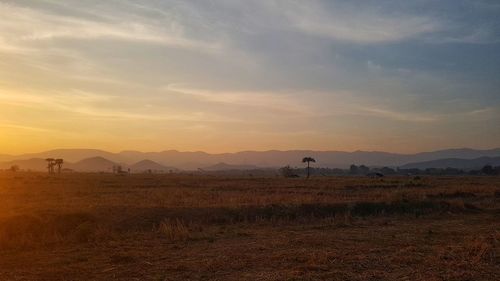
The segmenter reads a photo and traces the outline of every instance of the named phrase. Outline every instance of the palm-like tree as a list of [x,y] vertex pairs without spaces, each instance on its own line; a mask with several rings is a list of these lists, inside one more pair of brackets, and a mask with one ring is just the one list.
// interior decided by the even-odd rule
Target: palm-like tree
[[315,162],[317,161],[314,158],[310,157],[306,157],[302,159],[303,164],[304,163],[307,163],[307,178],[311,177],[310,176],[310,162],[316,163]]
[[47,161],[47,165],[48,173],[50,174],[54,172],[54,168],[53,168],[55,164],[55,159],[53,158],[48,158],[44,160]]
[[58,169],[58,173],[60,174],[61,173],[61,169],[64,162],[64,160],[62,159],[55,159],[55,160],[54,164],[57,165]]

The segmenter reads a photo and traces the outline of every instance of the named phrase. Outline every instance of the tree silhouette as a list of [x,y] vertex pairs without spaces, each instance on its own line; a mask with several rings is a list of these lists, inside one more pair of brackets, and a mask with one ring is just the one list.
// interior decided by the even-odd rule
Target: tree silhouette
[[54,165],[57,165],[58,169],[58,173],[60,174],[61,173],[61,169],[64,162],[64,160],[62,159],[55,159]]
[[490,165],[485,165],[481,170],[482,173],[486,175],[493,175],[494,173],[494,168]]
[[365,175],[369,173],[370,172],[370,168],[364,165],[360,165],[358,168],[358,172],[363,175]]
[[357,166],[353,164],[350,166],[349,173],[352,174],[358,174],[359,171],[358,166]]
[[20,169],[21,168],[17,165],[12,165],[9,170],[13,172],[18,172]]
[[48,173],[50,174],[54,173],[54,171],[55,159],[53,158],[48,158],[44,160],[47,161],[47,165]]
[[291,178],[296,176],[298,175],[295,175],[292,169],[288,164],[287,166],[280,168],[279,171],[282,175],[283,177],[287,178]]
[[317,161],[314,158],[310,157],[306,157],[302,159],[303,164],[304,163],[307,163],[307,178],[311,177],[310,176],[310,162],[316,163],[315,162]]

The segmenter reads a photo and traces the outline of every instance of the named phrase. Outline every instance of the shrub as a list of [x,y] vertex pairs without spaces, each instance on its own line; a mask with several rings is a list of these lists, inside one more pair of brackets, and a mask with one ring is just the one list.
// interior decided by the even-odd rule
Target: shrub
[[182,220],[178,219],[165,219],[159,224],[158,229],[158,231],[162,234],[170,241],[177,241],[182,240],[180,241],[186,240],[191,237],[190,236],[190,232],[187,226]]

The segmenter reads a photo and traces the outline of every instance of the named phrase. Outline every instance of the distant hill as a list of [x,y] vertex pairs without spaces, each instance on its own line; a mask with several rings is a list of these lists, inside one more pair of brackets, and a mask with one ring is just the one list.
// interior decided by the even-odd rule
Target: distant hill
[[181,152],[173,150],[154,152],[125,151],[117,153],[113,153],[101,150],[89,149],[61,149],[44,152],[13,156],[9,161],[37,158],[62,158],[69,163],[77,162],[87,158],[100,157],[115,163],[121,163],[132,165],[145,159],[155,162],[160,165],[168,167],[172,165],[181,169],[192,170],[202,167],[208,167],[223,163],[235,166],[255,166],[260,168],[279,167],[287,165],[302,167],[301,159],[306,156],[314,157],[317,161],[316,166],[335,168],[347,168],[352,164],[372,166],[389,166],[394,167],[412,163],[422,162],[453,158],[462,159],[473,159],[483,157],[500,157],[500,148],[485,150],[462,148],[412,154],[403,154],[373,151],[356,151],[352,152],[299,150],[283,151],[274,150],[266,151],[245,151],[234,153],[211,154],[203,152]]
[[412,168],[424,169],[429,168],[453,168],[469,170],[470,169],[479,169],[485,166],[485,165],[500,166],[500,157],[479,157],[481,158],[469,159],[465,159],[451,158],[428,161],[407,164],[400,167],[405,169]]
[[[115,165],[121,165],[124,170],[130,168],[132,172],[143,172],[149,170],[167,172],[171,170],[177,171],[177,168],[165,166],[150,160],[143,160],[129,166],[125,164],[120,164],[99,156],[84,159],[75,163],[71,163],[66,160],[62,168],[65,168],[81,172],[112,172]],[[6,161],[0,163],[0,169],[8,169],[14,165],[18,165],[22,170],[41,171],[47,171],[47,163],[44,158],[31,158],[33,159]]]
[[116,163],[102,157],[91,157],[93,158],[89,158],[85,159],[73,164],[67,163],[62,167],[67,168],[68,168],[72,169],[76,171],[85,172],[112,172],[112,169],[114,165],[118,165]]
[[0,163],[0,169],[7,169],[14,165],[15,165],[19,166],[22,170],[41,171],[47,171],[47,163],[45,159],[37,158],[31,158],[33,159],[22,160],[18,160],[8,161]]
[[[500,157],[500,148],[493,149],[487,150],[478,150],[466,148],[459,149],[450,149],[431,152],[426,152],[418,153],[409,158],[413,159],[411,162],[419,162],[435,160],[452,158],[465,159],[475,159],[483,157]],[[410,161],[406,162],[410,163]]]
[[129,166],[130,169],[132,173],[144,172],[150,170],[154,172],[162,172],[175,171],[178,169],[171,167],[169,167],[165,166],[153,161],[145,159],[134,164]]
[[100,157],[108,159],[118,162],[115,153],[107,152],[102,150],[92,149],[57,149],[38,153],[33,153],[20,155],[15,157],[15,159],[19,159],[42,158],[44,159],[49,158],[61,158],[68,162],[74,163],[88,158],[96,157]]
[[220,171],[239,170],[251,170],[258,169],[260,168],[254,165],[232,165],[225,163],[222,162],[217,164],[209,166],[204,168],[204,170],[211,171]]
[[10,161],[16,158],[15,157],[15,156],[4,154],[0,154],[0,162],[3,162]]

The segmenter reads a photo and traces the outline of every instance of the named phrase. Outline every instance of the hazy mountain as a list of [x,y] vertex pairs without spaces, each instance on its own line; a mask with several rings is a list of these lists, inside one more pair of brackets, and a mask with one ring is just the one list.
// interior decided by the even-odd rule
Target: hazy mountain
[[211,171],[220,171],[239,170],[248,170],[259,169],[259,167],[252,165],[232,165],[225,163],[222,162],[217,164],[209,166],[210,167],[205,167],[204,170]]
[[11,166],[16,165],[20,167],[20,169],[24,170],[41,171],[47,171],[47,163],[45,159],[39,158],[31,158],[33,159],[20,160],[16,160],[8,161],[0,163],[0,169],[9,169]]
[[48,158],[62,158],[67,162],[74,162],[93,157],[100,157],[116,163],[125,163],[129,165],[147,159],[167,167],[172,165],[182,169],[190,169],[195,170],[201,167],[206,167],[222,163],[230,165],[243,165],[263,167],[278,167],[286,165],[297,166],[303,166],[301,159],[306,156],[314,157],[317,161],[316,165],[324,167],[331,167],[346,168],[352,164],[364,164],[370,166],[400,166],[405,164],[451,158],[464,159],[472,159],[482,157],[500,157],[500,148],[486,150],[464,149],[451,149],[413,154],[404,154],[370,151],[343,152],[339,151],[319,151],[303,150],[281,151],[276,150],[266,151],[247,151],[232,153],[211,154],[203,152],[181,152],[173,150],[154,152],[125,151],[118,153],[113,153],[100,150],[88,149],[59,149],[45,152],[11,156],[15,159]]
[[491,157],[500,156],[500,149],[485,150],[463,149],[450,149],[440,151],[419,153],[415,154],[401,154],[382,152],[374,152],[358,151],[352,152],[330,151],[317,151],[305,150],[283,151],[272,150],[270,151],[247,151],[232,153],[211,154],[203,152],[181,152],[173,150],[158,152],[151,152],[145,153],[134,151],[129,151],[118,153],[113,161],[121,161],[129,163],[143,159],[149,159],[163,165],[171,165],[173,162],[175,166],[184,169],[196,169],[200,167],[205,167],[221,163],[226,163],[230,165],[246,165],[262,167],[279,167],[285,165],[298,166],[302,166],[301,159],[305,156],[312,156],[319,162],[316,164],[325,167],[335,167],[346,168],[352,164],[363,164],[373,166],[397,166],[412,162],[430,161],[445,158],[455,158],[470,159],[485,156]]
[[76,171],[85,172],[111,172],[114,165],[118,165],[116,163],[102,157],[92,157],[80,161],[73,164],[67,163],[62,167],[72,169]]
[[412,158],[412,162],[430,161],[437,159],[446,159],[450,158],[467,159],[474,159],[482,157],[496,157],[500,156],[500,148],[493,149],[487,150],[478,150],[466,148],[460,149],[450,149],[431,152],[426,152],[414,154]]
[[148,159],[156,162],[163,165],[168,166],[172,165],[184,169],[196,169],[199,167],[201,167],[214,164],[221,161],[215,160],[217,154],[214,155],[203,152],[181,152],[173,150],[157,152],[148,152],[126,151],[118,153],[117,155],[120,160],[126,163],[133,163],[141,160],[142,159]]
[[422,162],[412,163],[407,164],[402,166],[401,168],[416,168],[420,169],[433,168],[446,168],[469,169],[479,169],[485,166],[485,165],[500,166],[500,157],[479,157],[481,158],[469,159],[465,159],[451,158],[435,160]]
[[174,171],[178,169],[171,167],[169,167],[165,166],[153,161],[149,160],[143,160],[129,166],[130,169],[132,173],[143,172],[147,171],[149,170],[159,172],[157,171],[166,172],[172,170]]
[[68,162],[77,162],[87,158],[96,157],[100,157],[108,159],[118,162],[116,158],[116,153],[107,152],[102,150],[92,149],[55,149],[57,150],[52,150],[39,153],[33,153],[20,155],[15,157],[15,159],[20,159],[41,158],[45,159],[46,158],[61,158]]
[[11,160],[15,159],[15,156],[4,154],[0,154],[0,162],[13,161]]

